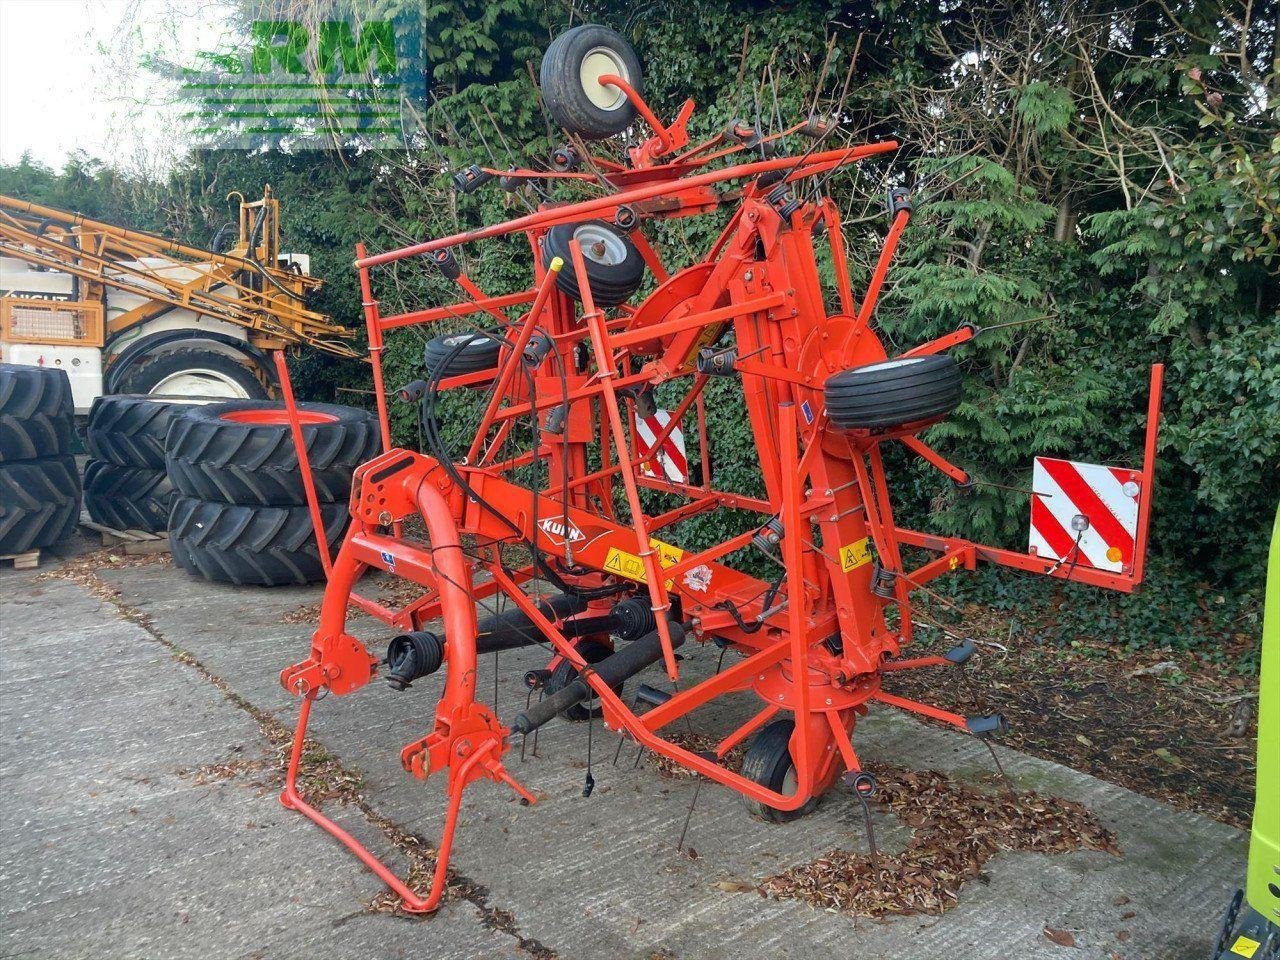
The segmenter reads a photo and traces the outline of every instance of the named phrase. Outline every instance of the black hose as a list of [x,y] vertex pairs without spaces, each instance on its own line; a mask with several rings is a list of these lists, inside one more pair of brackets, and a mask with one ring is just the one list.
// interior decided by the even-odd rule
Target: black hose
[[[486,511],[505,524],[513,533],[515,542],[525,545],[530,551],[534,567],[561,592],[588,600],[611,596],[629,589],[630,585],[622,584],[585,589],[565,581],[546,560],[534,539],[526,538],[520,527],[471,487],[459,470],[439,431],[435,410],[440,391],[440,383],[450,365],[463,349],[474,342],[474,337],[469,340],[463,339],[428,372],[427,384],[423,399],[423,435],[432,456],[437,460],[453,482]],[[510,342],[494,330],[478,330],[477,334],[510,347]],[[540,435],[536,410],[532,418],[534,451],[540,448]],[[533,517],[531,525],[536,526],[536,511],[537,495],[535,482]],[[534,459],[535,472],[538,461]]]
[[260,238],[261,230],[266,218],[266,207],[264,206],[256,219],[251,231],[245,259],[257,268],[262,278],[266,280],[279,291],[297,302],[305,302],[305,297],[289,289],[278,282],[262,263],[255,256],[254,251]]

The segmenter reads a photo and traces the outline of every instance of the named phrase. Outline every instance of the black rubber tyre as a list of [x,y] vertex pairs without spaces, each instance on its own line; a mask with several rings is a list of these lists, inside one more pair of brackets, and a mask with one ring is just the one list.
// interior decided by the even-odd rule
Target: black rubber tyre
[[150,395],[113,395],[96,398],[89,413],[86,436],[88,454],[95,459],[127,467],[146,467],[163,471],[165,467],[165,444],[168,431],[173,419],[191,409],[192,404]]
[[424,360],[428,375],[446,377],[496,368],[503,341],[478,332],[463,332],[434,337],[424,345]]
[[[601,25],[585,24],[569,29],[555,38],[544,53],[540,69],[539,84],[543,101],[551,118],[565,130],[589,140],[603,139],[622,132],[632,125],[636,116],[636,109],[628,97],[615,87],[606,87],[594,82],[594,77],[608,73],[620,76],[643,97],[644,85],[639,60],[630,44],[616,31]],[[594,85],[590,92],[585,85],[588,81]]]
[[898,427],[905,424],[937,420],[951,413],[960,404],[962,393],[961,373],[951,356],[940,354],[889,360],[854,368],[832,376],[825,385],[825,396],[828,414],[834,426],[845,429]]
[[548,262],[554,257],[562,257],[564,264],[556,279],[557,286],[580,303],[582,298],[569,247],[571,241],[576,237],[580,244],[593,300],[597,306],[606,307],[616,306],[626,301],[642,284],[645,267],[643,257],[627,235],[603,220],[590,220],[577,223],[556,225],[546,235],[544,245],[545,258]]
[[[174,562],[182,569],[211,581],[243,585],[268,586],[303,585],[325,579],[309,512],[306,507],[265,507],[241,506],[180,496],[175,500],[170,519],[170,544]],[[349,520],[346,504],[323,504],[320,511],[332,554],[336,556]]]
[[119,530],[137,530],[154,533],[166,532],[170,513],[176,493],[167,473],[162,469],[130,467],[98,460],[89,460],[86,466],[84,478],[84,503],[90,517],[97,523]]
[[80,513],[81,497],[80,477],[72,456],[55,457],[0,464],[0,554],[15,554],[52,545],[70,536],[75,530]]
[[63,369],[6,363],[0,365],[0,463],[61,455],[71,452],[74,410],[70,382]]
[[[206,370],[238,387],[251,399],[267,399],[268,392],[257,372],[259,367],[250,355],[215,341],[192,337],[163,343],[128,361],[124,369],[109,373],[114,394],[134,394],[171,393],[163,384],[168,378],[184,372]],[[204,394],[216,392],[207,389]]]
[[[769,789],[786,794],[794,788],[794,765],[789,750],[789,743],[794,727],[793,719],[780,719],[769,723],[756,734],[744,756],[740,772],[745,777]],[[817,804],[816,796],[796,810],[782,811],[749,798],[744,798],[749,811],[756,818],[769,822],[780,823],[795,820],[811,812]]]
[[[544,693],[548,696],[557,692],[578,677],[578,671],[571,663],[562,660],[552,672],[551,677],[544,683]],[[593,691],[592,697],[585,702],[574,704],[559,713],[561,718],[571,722],[584,722],[593,717],[601,717],[603,708],[595,706],[596,698]],[[613,650],[603,644],[592,641],[584,641],[576,647],[587,663],[597,663],[611,655]],[[622,683],[613,689],[621,694]]]
[[[242,505],[304,505],[307,499],[283,404],[267,401],[231,401],[189,408],[173,420],[166,447],[166,466],[171,480],[181,495]],[[382,446],[377,418],[365,411],[342,405],[306,403],[298,405],[304,421],[303,434],[319,500],[325,503],[345,502],[349,493],[354,469],[377,454]]]

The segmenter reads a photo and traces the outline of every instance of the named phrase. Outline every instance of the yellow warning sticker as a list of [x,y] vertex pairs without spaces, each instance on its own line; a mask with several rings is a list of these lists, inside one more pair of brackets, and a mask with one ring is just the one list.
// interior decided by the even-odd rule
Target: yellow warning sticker
[[[644,561],[641,557],[616,547],[610,547],[604,565],[604,570],[642,583],[646,582]],[[667,568],[679,563],[685,550],[651,537],[650,545],[657,553],[661,566]],[[672,581],[668,580],[664,585],[666,589],[671,589]]]
[[663,567],[668,567],[673,566],[679,562],[683,558],[684,550],[673,545],[666,543],[655,538],[650,538],[650,546],[654,549],[658,551],[660,562]]
[[869,562],[871,558],[869,547],[869,538],[863,538],[841,547],[839,553],[842,571],[847,573]]
[[1236,940],[1231,948],[1231,952],[1240,956],[1247,958],[1253,958],[1261,943],[1248,937],[1241,935]]
[[608,572],[641,582],[645,582],[644,564],[641,558],[637,555],[623,551],[616,547],[611,547],[605,560],[604,569]]

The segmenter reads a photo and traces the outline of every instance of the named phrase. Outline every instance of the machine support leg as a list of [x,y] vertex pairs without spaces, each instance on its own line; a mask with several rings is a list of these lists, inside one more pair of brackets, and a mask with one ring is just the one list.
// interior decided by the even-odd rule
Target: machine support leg
[[[303,699],[293,743],[284,787],[279,800],[285,807],[299,812],[341,842],[393,891],[401,898],[404,908],[410,912],[431,912],[438,906],[439,896],[433,885],[433,894],[425,899],[420,897],[352,836],[305,801],[297,791],[297,777],[313,699],[308,697]],[[447,865],[447,853],[438,863]],[[452,818],[456,821],[456,809]],[[442,872],[438,865],[437,872]]]
[[331,574],[332,560],[314,482],[297,406],[283,350],[275,350],[274,357],[292,436],[317,545],[318,552],[326,578]]
[[1157,442],[1160,419],[1164,377],[1164,364],[1157,363],[1152,366],[1151,374],[1142,472],[1143,478],[1139,511],[1139,525],[1135,553],[1133,576],[1135,583],[1141,583],[1144,577],[1146,551],[1155,481],[1155,466],[1157,455]]

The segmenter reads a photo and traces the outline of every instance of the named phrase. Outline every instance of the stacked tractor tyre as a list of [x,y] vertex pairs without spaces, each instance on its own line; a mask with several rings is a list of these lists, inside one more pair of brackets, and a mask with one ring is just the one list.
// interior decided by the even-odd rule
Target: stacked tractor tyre
[[174,488],[167,475],[165,461],[165,440],[173,419],[190,408],[190,404],[179,400],[148,395],[113,395],[100,397],[92,405],[87,424],[86,445],[90,457],[85,468],[85,506],[92,521],[115,530],[164,533],[175,496]]
[[[176,493],[168,525],[173,560],[183,569],[212,581],[258,586],[301,585],[323,580],[324,574],[287,414],[281,403],[245,400],[192,407],[175,417],[166,441],[166,467]],[[355,468],[381,451],[377,419],[363,410],[331,404],[301,404],[299,414],[326,537],[331,554],[338,550],[349,520],[347,501]]]
[[73,534],[80,516],[81,482],[72,451],[74,410],[70,382],[64,370],[15,364],[0,364],[0,556],[15,556],[51,546]]

